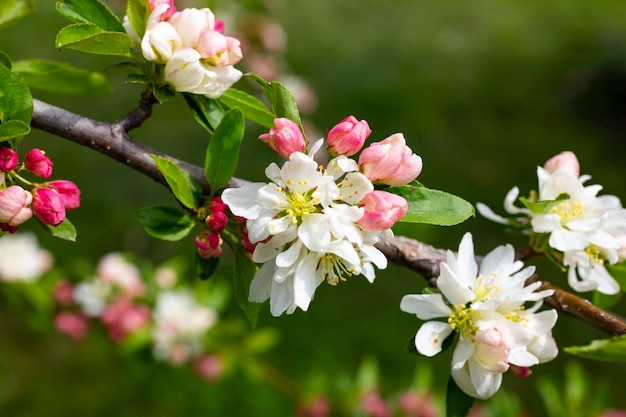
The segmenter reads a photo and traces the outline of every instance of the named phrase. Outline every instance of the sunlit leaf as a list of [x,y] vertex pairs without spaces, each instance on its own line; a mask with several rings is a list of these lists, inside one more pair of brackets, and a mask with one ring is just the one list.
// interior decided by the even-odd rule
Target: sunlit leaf
[[534,213],[539,214],[544,213],[556,204],[561,201],[569,199],[571,197],[566,193],[560,193],[554,200],[534,201],[529,200],[524,197],[520,197],[519,200],[523,205]]
[[30,87],[57,93],[73,94],[100,93],[110,92],[110,86],[107,80],[103,74],[98,72],[94,72],[74,67],[70,64],[46,60],[37,59],[31,60],[18,61],[13,63],[13,71],[19,73]]
[[150,9],[149,0],[129,0],[127,4],[126,11],[126,17],[127,15],[131,26],[133,28],[140,39],[143,38],[144,33]]
[[19,19],[35,11],[35,3],[31,0],[2,0],[0,3],[0,29],[14,23]]
[[260,125],[269,129],[274,126],[274,116],[261,101],[245,92],[230,87],[218,100],[230,108],[239,108],[243,113],[246,118]]
[[239,148],[244,135],[245,121],[242,112],[236,108],[227,112],[216,129],[209,143],[207,150],[204,167],[205,171],[205,175],[213,193],[224,187],[233,176],[237,167],[239,158]]
[[94,54],[128,56],[133,43],[132,39],[125,33],[113,31],[106,31],[93,23],[77,23],[62,28],[57,35],[55,44],[58,49],[66,48]]
[[187,171],[182,170],[173,162],[165,158],[155,155],[151,155],[172,191],[175,196],[182,204],[191,209],[197,209],[202,195],[202,186],[198,180],[190,175]]
[[75,226],[71,223],[67,216],[62,223],[57,226],[52,226],[42,223],[46,229],[51,232],[52,236],[65,240],[74,242],[76,241],[77,233]]
[[0,124],[0,142],[16,138],[27,135],[30,131],[30,126],[19,120],[9,120]]
[[136,215],[145,231],[151,236],[160,239],[168,241],[177,241],[187,236],[194,226],[194,222],[187,213],[178,208],[166,206],[154,206],[136,210]]
[[589,359],[612,362],[626,362],[626,335],[622,335],[622,336],[592,341],[589,345],[583,346],[574,346],[562,348],[564,351],[570,354]]
[[56,9],[59,13],[75,23],[89,23],[97,26],[105,31],[126,33],[120,20],[108,7],[98,0],[61,0],[56,3]]
[[20,121],[26,125],[30,125],[33,110],[32,97],[29,89],[22,76],[11,71],[3,65],[0,65],[0,122],[5,123],[11,120],[15,120]]
[[225,112],[224,110],[217,100],[211,99],[207,97],[188,93],[183,93],[183,96],[195,119],[202,127],[212,134],[219,124],[224,116]]
[[272,91],[271,103],[272,108],[277,118],[286,118],[298,124],[303,131],[302,124],[299,112],[294,98],[287,88],[278,82],[274,81],[270,83]]
[[408,201],[409,206],[407,214],[401,221],[404,222],[434,224],[435,225],[448,226],[458,224],[475,215],[474,207],[467,201],[457,196],[438,190],[429,189],[419,184],[411,184],[407,185],[390,187],[386,190],[403,197]]

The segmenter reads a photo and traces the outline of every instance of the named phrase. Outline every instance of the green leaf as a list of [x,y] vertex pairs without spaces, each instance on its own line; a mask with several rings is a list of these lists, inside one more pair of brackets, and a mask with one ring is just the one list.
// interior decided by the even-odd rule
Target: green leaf
[[16,138],[27,135],[30,131],[30,126],[19,120],[10,120],[0,124],[0,142]]
[[35,88],[56,93],[75,94],[83,94],[106,93],[111,91],[110,85],[103,74],[98,72],[93,72],[77,68],[68,63],[63,63],[46,60],[37,59],[33,60],[16,61],[13,65],[13,71],[20,74],[31,88]]
[[450,378],[447,385],[446,402],[446,417],[464,417],[468,415],[470,409],[474,403],[475,399],[464,392],[459,388],[452,378]]
[[207,280],[212,276],[216,269],[219,263],[219,258],[212,258],[206,259],[199,256],[196,251],[195,266],[196,264],[196,273],[198,277],[202,280]]
[[4,124],[11,120],[17,120],[22,122],[27,125],[30,125],[33,110],[32,97],[29,89],[22,76],[11,71],[3,65],[0,65],[0,122]]
[[190,232],[194,225],[194,221],[182,210],[174,207],[164,206],[152,206],[136,210],[136,215],[145,231],[151,236],[160,239],[168,241],[176,241],[182,239]]
[[583,346],[577,346],[565,347],[563,350],[567,353],[581,357],[600,361],[617,362],[626,362],[626,335],[622,335],[622,336],[599,340],[592,341],[589,345]]
[[441,191],[426,188],[417,183],[412,183],[408,185],[389,187],[386,191],[402,196],[408,201],[409,206],[407,214],[399,221],[406,222],[432,224],[436,225],[447,226],[458,224],[475,215],[474,207],[470,203],[463,199],[454,195]]
[[280,118],[283,117],[288,119],[298,124],[301,130],[303,131],[300,115],[293,97],[289,90],[281,84],[273,80],[270,84],[272,89],[271,105],[276,117]]
[[251,72],[244,74],[244,77],[248,77],[254,79],[261,87],[268,101],[271,103],[272,101],[271,96],[272,98],[272,88],[268,82],[258,75]]
[[19,19],[35,11],[35,5],[32,0],[3,0],[0,4],[0,28],[8,26],[14,23]]
[[1,65],[10,70],[12,69],[12,64],[10,56],[6,53],[2,51],[0,51],[0,65]]
[[96,54],[105,55],[109,55],[130,56],[129,52],[132,46],[133,41],[127,34],[114,31],[106,31],[93,23],[78,23],[62,28],[57,35],[55,44],[58,49],[65,48]]
[[152,84],[152,88],[154,96],[160,102],[158,103],[163,103],[168,100],[174,97],[176,93],[172,86],[168,84],[160,85]]
[[183,93],[183,96],[194,117],[198,123],[210,133],[213,133],[221,121],[225,114],[224,110],[221,106],[218,101],[206,97],[188,93]]
[[261,101],[245,92],[230,87],[218,100],[229,108],[239,108],[243,113],[246,118],[266,128],[271,129],[274,125],[274,116]]
[[192,209],[197,209],[202,196],[202,186],[198,180],[190,175],[187,171],[182,170],[173,162],[165,158],[153,154],[152,157],[161,173],[162,173],[176,198],[186,207]]
[[205,174],[207,180],[211,188],[211,192],[215,193],[227,184],[234,174],[238,164],[240,144],[243,138],[245,122],[242,112],[236,108],[226,113],[220,123],[217,127],[209,143],[204,164]]
[[97,26],[105,31],[114,32],[119,32],[126,33],[122,23],[117,16],[113,14],[109,8],[98,0],[61,0],[56,3],[56,9],[59,13],[75,23],[89,23]]
[[237,248],[234,252],[235,259],[233,272],[235,295],[238,304],[245,313],[253,329],[256,327],[260,310],[263,304],[251,302],[248,300],[251,282],[259,268],[252,262],[241,248]]
[[144,34],[150,10],[149,0],[129,0],[127,4],[126,11],[130,25],[135,31],[139,38],[142,39]]
[[69,241],[74,242],[76,241],[77,233],[75,226],[71,223],[67,216],[62,223],[55,227],[42,223],[47,229],[51,232],[52,236],[65,240]]
[[569,199],[571,197],[566,193],[561,193],[553,200],[531,201],[524,197],[520,197],[519,200],[523,205],[534,213],[539,214],[547,212],[550,208],[557,204],[561,201]]
[[602,293],[598,291],[594,291],[592,297],[592,302],[595,306],[605,310],[608,310],[615,306],[620,300],[622,295],[621,291],[615,294],[610,295]]

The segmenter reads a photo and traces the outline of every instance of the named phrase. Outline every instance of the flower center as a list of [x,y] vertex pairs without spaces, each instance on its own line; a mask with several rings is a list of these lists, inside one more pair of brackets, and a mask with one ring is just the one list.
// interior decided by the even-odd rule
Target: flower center
[[[585,252],[588,256],[590,260],[591,261],[595,264],[603,265],[604,264],[604,260],[601,255],[599,248],[595,245],[591,244],[585,248]],[[592,267],[595,266],[594,264]]]
[[500,290],[499,286],[495,285],[493,281],[497,276],[497,274],[492,272],[488,276],[489,279],[485,280],[482,274],[478,275],[475,282],[473,290],[476,296],[475,301],[484,301],[493,298]]
[[452,306],[453,313],[448,318],[448,322],[453,330],[459,333],[461,338],[466,338],[473,339],[474,336],[478,329],[478,327],[473,323],[482,316],[482,313],[474,310],[471,306],[462,305]]
[[285,211],[285,215],[290,216],[292,224],[300,224],[309,214],[321,211],[319,206],[320,202],[318,198],[313,196],[315,190],[311,190],[304,193],[300,193],[289,190],[285,190],[285,194],[286,198],[289,203],[289,207]]
[[320,257],[319,269],[322,271],[322,280],[326,280],[331,285],[337,285],[341,281],[345,281],[350,277],[360,273],[353,266],[347,263],[340,257],[331,253],[327,253]]
[[574,219],[575,217],[584,215],[585,213],[582,204],[576,201],[570,200],[565,200],[558,203],[552,207],[551,211],[559,216],[561,220],[561,223],[566,223]]

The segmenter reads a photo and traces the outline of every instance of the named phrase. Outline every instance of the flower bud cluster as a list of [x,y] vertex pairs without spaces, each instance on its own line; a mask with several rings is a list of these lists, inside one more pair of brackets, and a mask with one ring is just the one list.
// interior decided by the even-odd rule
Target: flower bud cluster
[[29,181],[20,176],[20,171],[26,171],[35,176],[46,180],[51,177],[54,163],[41,149],[35,148],[26,153],[23,163],[19,163],[18,153],[9,147],[1,147],[0,152],[0,230],[7,232],[14,233],[20,225],[29,219],[34,215],[44,223],[56,227],[64,221],[68,210],[77,209],[80,205],[80,190],[73,182],[66,180],[57,180],[42,182],[41,183]]
[[199,256],[205,259],[216,258],[221,257],[223,253],[222,246],[223,241],[220,235],[228,223],[228,218],[225,212],[227,208],[220,197],[213,197],[209,201],[207,206],[199,211],[200,216],[204,218],[204,226],[201,232],[194,240],[197,247],[197,252]]
[[[261,135],[259,139],[288,160],[280,167],[273,162],[265,171],[271,182],[250,184],[243,187],[224,191],[222,198],[234,215],[246,219],[247,240],[246,247],[253,248],[252,260],[263,264],[251,284],[249,299],[254,302],[262,302],[270,298],[270,309],[273,315],[293,312],[297,308],[307,310],[318,285],[324,280],[333,286],[355,275],[364,275],[371,283],[375,277],[374,267],[385,268],[387,264],[384,256],[374,245],[382,235],[392,236],[391,227],[405,215],[409,205],[404,198],[386,191],[375,189],[374,181],[381,185],[403,185],[415,179],[421,170],[421,159],[406,146],[403,136],[399,134],[363,150],[359,162],[349,157],[360,151],[371,132],[367,123],[350,116],[329,131],[326,140],[321,139],[314,144],[308,154],[304,153],[307,146],[305,136],[297,124],[285,118],[277,118],[269,133]],[[382,175],[378,174],[390,161],[381,155],[366,157],[371,147],[385,148],[392,157],[394,171],[386,169]],[[332,159],[326,164],[321,164],[314,158],[324,143]]]
[[[223,22],[216,20],[212,11],[208,8],[199,9],[191,8],[176,10],[173,0],[152,0],[150,4],[151,12],[145,28],[133,28],[127,18],[124,24],[128,34],[140,44],[143,57],[148,61],[163,65],[164,81],[173,86],[176,91],[204,95],[210,98],[218,98],[233,84],[241,78],[242,73],[233,67],[242,59],[240,40],[223,34],[224,27]],[[140,40],[138,32],[144,33]]]

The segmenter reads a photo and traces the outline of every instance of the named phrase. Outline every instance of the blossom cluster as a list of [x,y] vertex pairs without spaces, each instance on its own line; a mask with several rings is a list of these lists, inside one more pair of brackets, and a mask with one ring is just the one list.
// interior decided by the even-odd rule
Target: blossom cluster
[[233,67],[243,58],[239,40],[224,35],[224,23],[216,19],[212,11],[208,8],[199,9],[191,8],[176,10],[173,0],[150,0],[151,12],[145,28],[141,28],[144,37],[139,38],[137,28],[133,28],[126,16],[124,24],[127,32],[141,47],[142,56],[146,60],[163,66],[163,80],[173,86],[176,91],[204,95],[210,98],[218,98],[233,84],[241,78],[242,73]]
[[[558,318],[555,310],[538,311],[544,298],[552,294],[553,290],[537,291],[542,283],[536,282],[526,285],[526,281],[534,272],[533,265],[522,269],[524,263],[515,260],[514,248],[509,245],[500,246],[488,253],[478,265],[475,258],[472,237],[468,232],[462,239],[456,256],[449,250],[446,261],[441,263],[441,272],[436,281],[436,286],[442,293],[430,294],[411,294],[403,297],[400,307],[404,312],[416,314],[419,319],[429,320],[421,326],[415,337],[415,345],[419,353],[430,357],[442,352],[445,340],[454,333],[459,337],[452,358],[451,375],[459,388],[472,397],[483,399],[491,397],[500,387],[503,373],[515,365],[518,375],[528,375],[527,367],[550,360],[557,356],[557,346],[550,332]],[[446,321],[430,320],[442,316]],[[535,303],[529,308],[525,308],[527,302]]]
[[214,197],[209,200],[207,205],[199,210],[198,216],[203,219],[203,226],[201,231],[194,240],[197,247],[197,254],[204,259],[217,258],[221,257],[223,253],[222,246],[223,241],[220,235],[228,223],[228,218],[225,212],[227,208],[220,197]]
[[597,195],[603,188],[599,185],[584,185],[591,177],[587,175],[580,175],[579,159],[571,152],[563,152],[547,161],[543,167],[537,167],[538,191],[526,199],[520,199],[525,207],[519,207],[514,204],[519,195],[519,189],[515,187],[509,191],[505,199],[504,207],[511,217],[506,218],[496,214],[484,204],[478,203],[477,208],[482,215],[491,220],[506,225],[513,225],[530,231],[532,249],[538,252],[544,252],[551,258],[568,269],[568,283],[576,291],[583,292],[595,290],[607,294],[617,294],[620,289],[619,285],[606,269],[606,264],[615,264],[626,259],[626,211],[617,197],[612,195]]
[[73,339],[80,340],[86,337],[90,324],[96,322],[104,326],[111,340],[116,343],[122,343],[131,336],[140,337],[144,334],[149,339],[145,342],[152,345],[153,356],[158,360],[165,361],[175,365],[191,362],[196,366],[200,366],[204,372],[215,371],[216,367],[214,355],[204,351],[204,336],[217,323],[218,315],[215,310],[199,303],[190,289],[176,287],[177,275],[171,268],[163,267],[155,270],[154,279],[158,289],[156,293],[148,288],[136,265],[128,261],[120,253],[111,253],[101,258],[97,266],[95,275],[74,285],[66,280],[59,281],[54,290],[54,297],[59,308],[55,321],[58,330]]
[[9,147],[0,147],[0,230],[11,233],[15,233],[20,225],[31,218],[33,214],[42,222],[51,226],[58,226],[65,220],[67,211],[80,207],[80,190],[73,182],[66,180],[56,180],[39,183],[27,180],[20,175],[20,171],[26,171],[35,176],[46,180],[51,177],[54,164],[42,149],[34,148],[25,154],[23,162],[20,163],[18,153]]
[[[258,137],[281,156],[288,159],[282,166],[272,162],[265,171],[270,183],[255,183],[223,191],[222,198],[234,215],[245,218],[249,241],[256,246],[252,255],[253,261],[262,265],[251,283],[249,301],[263,302],[270,298],[270,310],[273,315],[290,314],[297,308],[307,310],[317,288],[324,280],[334,286],[352,276],[363,274],[371,283],[375,277],[374,267],[385,268],[387,264],[386,258],[374,245],[381,235],[392,235],[391,227],[405,215],[409,205],[404,198],[383,190],[377,190],[374,185],[404,185],[414,180],[422,170],[422,161],[407,145],[402,134],[395,134],[360,151],[371,132],[367,123],[350,116],[328,131],[327,137],[316,142],[306,154],[307,142],[299,126],[291,120],[279,117],[271,131]],[[361,151],[358,162],[349,157]],[[325,143],[327,152],[322,151]]]

